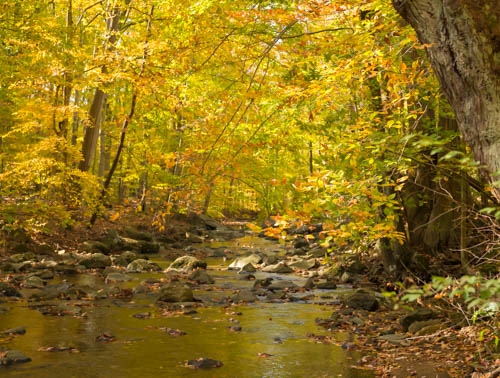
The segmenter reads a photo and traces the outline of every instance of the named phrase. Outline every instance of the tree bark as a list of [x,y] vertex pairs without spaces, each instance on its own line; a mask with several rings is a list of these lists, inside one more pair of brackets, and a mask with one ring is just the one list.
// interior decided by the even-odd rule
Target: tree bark
[[[500,179],[500,1],[493,0],[392,0],[394,7],[415,30],[419,39],[426,47],[431,64],[439,80],[444,93],[455,113],[461,133],[473,152],[476,160],[484,166],[488,180],[492,183]],[[497,200],[500,200],[500,188],[495,188],[493,192]]]
[[[107,96],[105,92],[98,87],[95,91],[86,125],[82,149],[83,158],[80,163],[79,168],[80,170],[85,172],[89,170],[95,156],[98,138],[102,121],[102,112]],[[120,15],[121,13],[119,8],[115,6],[107,22],[107,28],[109,32],[109,36],[106,42],[108,44],[107,49],[108,51],[112,51],[116,42]],[[103,66],[102,71],[104,73],[108,72],[106,66]]]

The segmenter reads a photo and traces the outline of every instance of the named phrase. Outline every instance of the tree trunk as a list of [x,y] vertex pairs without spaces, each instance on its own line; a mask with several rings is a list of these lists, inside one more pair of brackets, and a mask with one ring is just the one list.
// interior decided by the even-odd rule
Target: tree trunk
[[[80,170],[85,172],[89,170],[95,156],[98,138],[103,117],[102,114],[103,109],[107,96],[103,90],[99,88],[96,88],[85,129],[84,139],[82,149],[83,158],[80,163],[79,168]],[[119,20],[121,12],[119,8],[115,6],[107,22],[107,28],[109,32],[109,36],[107,42],[107,50],[110,51],[113,49],[117,39],[116,34],[118,30]],[[102,69],[103,74],[107,72],[106,65]]]
[[[428,55],[443,90],[455,113],[460,131],[471,148],[477,161],[484,165],[487,177],[491,183],[500,179],[500,2],[496,0],[399,0],[392,0],[394,6],[404,19],[409,22],[416,32],[420,41],[426,45]],[[500,201],[500,191],[497,187],[494,191],[495,198]]]

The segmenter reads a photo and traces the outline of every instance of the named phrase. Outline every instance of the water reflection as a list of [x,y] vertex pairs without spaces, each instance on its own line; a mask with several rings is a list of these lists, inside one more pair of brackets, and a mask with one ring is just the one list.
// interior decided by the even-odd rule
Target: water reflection
[[[108,378],[191,377],[271,378],[290,377],[348,377],[353,378],[374,377],[373,373],[352,368],[361,356],[332,345],[317,344],[306,337],[308,333],[322,334],[327,332],[316,327],[314,319],[318,317],[328,317],[332,310],[325,305],[296,303],[263,303],[225,308],[213,305],[197,308],[198,312],[192,315],[166,316],[154,303],[154,297],[135,297],[133,302],[121,300],[72,301],[70,305],[80,307],[86,315],[82,317],[65,317],[44,316],[38,311],[29,309],[26,302],[9,303],[0,307],[10,307],[6,313],[0,312],[0,330],[20,326],[25,326],[28,332],[5,343],[0,343],[0,347],[19,350],[33,359],[31,363],[0,369],[0,377],[28,377],[33,378],[76,377]],[[250,287],[252,283],[239,280],[236,273],[213,269],[210,273],[216,277],[218,290],[214,291],[197,290],[196,295],[211,305],[230,295],[234,286]],[[222,361],[225,366],[211,370],[193,370],[183,366],[185,360],[207,357]],[[79,275],[74,277],[80,285],[104,286],[103,276],[95,275]],[[79,353],[62,352],[58,353],[43,352],[38,349],[47,346],[69,346],[79,349]],[[116,342],[98,343],[95,337],[104,332],[108,332],[116,336]],[[174,337],[165,332],[165,328],[177,329],[187,332],[185,336]],[[148,275],[137,274],[132,282],[123,283],[128,287],[133,287]],[[149,312],[153,315],[148,319],[138,319],[132,316],[141,312]],[[241,326],[241,331],[235,332],[227,328],[236,325]],[[212,266],[221,264],[221,260],[212,260]],[[165,261],[158,261],[163,268],[169,264]]]

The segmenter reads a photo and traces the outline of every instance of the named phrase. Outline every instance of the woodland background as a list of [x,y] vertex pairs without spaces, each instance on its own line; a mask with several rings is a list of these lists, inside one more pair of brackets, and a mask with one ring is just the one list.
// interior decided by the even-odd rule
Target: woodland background
[[436,258],[450,263],[449,281],[408,293],[407,299],[416,299],[436,290],[451,302],[461,299],[467,319],[488,318],[498,313],[499,211],[494,186],[461,134],[453,110],[444,96],[424,50],[430,46],[419,42],[415,33],[388,1],[220,1],[86,0],[0,1],[0,202],[2,229],[5,235],[19,227],[33,233],[55,233],[82,223],[91,226],[102,217],[116,222],[125,211],[149,214],[153,226],[163,229],[171,214],[196,212],[222,218],[257,220],[258,225],[271,217],[275,228],[268,231],[279,236],[290,222],[305,224],[322,222],[322,243],[334,249],[347,248],[361,255],[376,254],[394,283],[409,276],[420,283],[432,281],[425,267]]

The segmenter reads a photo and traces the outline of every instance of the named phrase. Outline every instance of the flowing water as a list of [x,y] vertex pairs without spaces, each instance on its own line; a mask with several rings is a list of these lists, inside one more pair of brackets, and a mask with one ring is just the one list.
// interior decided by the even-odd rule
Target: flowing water
[[[0,304],[0,331],[21,326],[26,328],[26,334],[10,338],[0,338],[0,348],[19,350],[31,358],[32,362],[0,368],[0,377],[56,378],[61,377],[142,377],[242,377],[374,377],[373,372],[356,368],[356,362],[361,356],[356,352],[343,350],[340,346],[316,343],[306,336],[310,333],[332,335],[315,325],[315,318],[328,318],[333,310],[328,304],[335,296],[335,291],[317,292],[314,302],[258,303],[234,306],[217,305],[222,299],[232,295],[236,288],[251,287],[251,282],[239,280],[236,272],[226,270],[221,259],[208,258],[209,272],[217,282],[209,288],[195,290],[195,297],[203,299],[203,305],[196,306],[195,311],[182,313],[167,311],[155,305],[153,296],[135,296],[132,301],[119,298],[64,302],[83,312],[83,316],[49,316],[29,307],[25,300]],[[223,367],[204,370],[185,367],[185,362],[203,357],[222,361]],[[81,274],[69,279],[97,287],[106,287],[103,277],[95,274]],[[160,278],[162,274],[143,274],[133,275],[134,280],[123,285],[133,287],[147,277]],[[96,337],[106,332],[116,337],[114,342],[97,342]],[[42,351],[48,347],[71,348],[65,351],[55,352]],[[133,315],[150,312],[150,318],[140,319]],[[173,330],[180,330],[186,334],[176,336],[169,334]],[[340,341],[350,336],[340,333],[334,336]],[[242,246],[240,242],[224,243],[229,247]],[[162,267],[168,267],[168,261],[157,260]],[[242,327],[237,331],[229,327]],[[277,275],[271,275],[276,279],[282,279]],[[300,277],[293,278],[301,282]]]

